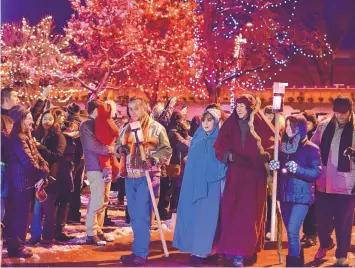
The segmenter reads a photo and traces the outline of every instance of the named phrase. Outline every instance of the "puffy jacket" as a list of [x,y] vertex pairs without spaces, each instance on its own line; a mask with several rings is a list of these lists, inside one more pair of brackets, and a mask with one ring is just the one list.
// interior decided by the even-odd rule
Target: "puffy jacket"
[[[306,136],[306,119],[300,115],[294,116],[297,120],[301,138],[295,153],[288,154],[284,152],[280,151],[279,154],[280,168],[282,169],[278,173],[278,200],[281,202],[289,202],[301,204],[314,204],[315,182],[320,177],[322,170],[320,151],[318,146],[309,141]],[[282,170],[288,161],[293,161],[297,163],[298,167],[297,168],[296,173],[287,172],[283,174]]]
[[42,157],[38,151],[35,144],[33,138],[26,134],[21,133],[17,135],[10,138],[8,147],[12,149],[8,153],[8,165],[5,172],[7,178],[9,178],[10,188],[18,192],[22,191],[28,188],[33,187],[36,182],[42,178],[44,178],[48,175],[49,171],[48,164]]

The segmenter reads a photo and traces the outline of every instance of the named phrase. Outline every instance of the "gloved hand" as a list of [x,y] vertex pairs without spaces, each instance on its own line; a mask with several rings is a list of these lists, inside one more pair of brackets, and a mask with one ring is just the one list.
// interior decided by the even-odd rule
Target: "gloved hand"
[[130,149],[129,149],[128,145],[122,145],[118,147],[117,152],[119,154],[122,156],[125,156],[129,154],[130,153]]
[[284,165],[286,166],[288,171],[292,173],[296,173],[298,166],[298,164],[294,161],[289,161]]
[[146,170],[148,170],[152,168],[156,163],[155,159],[153,158],[148,158],[141,164],[143,164],[143,168]]
[[271,160],[269,163],[269,167],[271,171],[280,169],[280,162],[276,160]]

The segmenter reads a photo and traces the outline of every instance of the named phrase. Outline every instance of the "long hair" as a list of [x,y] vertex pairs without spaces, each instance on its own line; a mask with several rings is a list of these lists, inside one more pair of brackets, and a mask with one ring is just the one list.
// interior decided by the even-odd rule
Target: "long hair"
[[44,129],[42,123],[43,118],[46,114],[50,114],[52,115],[54,119],[54,123],[53,124],[48,130],[48,134],[53,134],[57,133],[61,131],[59,121],[60,116],[64,115],[64,111],[60,109],[56,108],[51,108],[43,113],[40,119],[40,122],[37,127],[35,132],[37,136],[41,136],[42,138],[44,135]]
[[12,129],[14,123],[12,119],[9,116],[5,115],[1,115],[1,133],[5,135],[5,136],[9,136]]

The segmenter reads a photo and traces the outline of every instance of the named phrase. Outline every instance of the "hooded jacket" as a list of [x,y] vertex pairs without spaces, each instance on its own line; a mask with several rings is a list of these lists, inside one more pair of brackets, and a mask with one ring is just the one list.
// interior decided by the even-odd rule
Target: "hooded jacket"
[[[289,153],[282,149],[279,153],[280,169],[278,173],[278,200],[284,203],[313,204],[314,202],[315,186],[315,182],[320,176],[322,171],[320,151],[318,146],[314,144],[307,139],[307,122],[304,116],[298,115],[293,117],[297,120],[298,133],[299,137],[296,138],[299,139],[299,143],[294,145],[298,147],[295,152]],[[290,161],[293,161],[297,163],[297,168],[296,173],[286,172],[282,172],[283,168],[285,171],[285,164]],[[283,137],[283,144],[288,140],[286,132]]]

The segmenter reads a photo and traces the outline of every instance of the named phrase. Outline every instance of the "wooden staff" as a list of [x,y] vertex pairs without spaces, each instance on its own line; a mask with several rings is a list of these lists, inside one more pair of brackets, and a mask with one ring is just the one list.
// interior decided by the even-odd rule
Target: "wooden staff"
[[[148,170],[144,169],[150,195],[153,206],[154,211],[158,224],[160,235],[165,257],[169,257],[169,253],[168,251],[166,242],[163,231],[160,217],[156,202],[152,184],[150,175]],[[140,122],[134,122],[130,124],[132,132],[134,133],[135,141],[139,149],[142,161],[146,161],[145,150],[144,152],[143,143],[143,137],[140,135],[138,135],[138,131],[141,131],[141,126]]]

